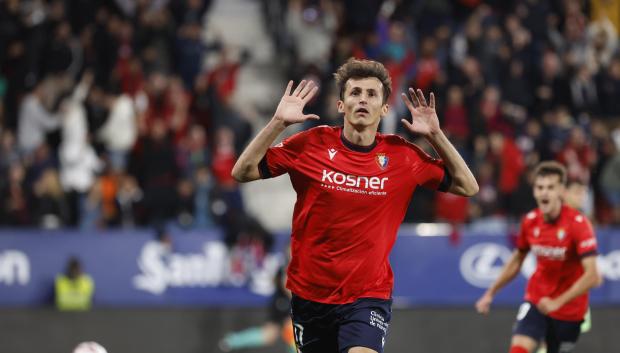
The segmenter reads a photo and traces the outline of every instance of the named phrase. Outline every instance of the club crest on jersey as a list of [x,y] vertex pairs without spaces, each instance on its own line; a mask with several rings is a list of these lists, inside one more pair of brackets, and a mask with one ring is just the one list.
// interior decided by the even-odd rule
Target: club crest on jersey
[[566,231],[562,228],[561,227],[558,231],[557,236],[558,240],[562,240],[564,239],[566,235]]
[[376,155],[376,161],[379,166],[381,169],[385,169],[387,166],[389,162],[389,157],[382,153],[380,153]]
[[537,227],[535,227],[533,233],[534,237],[538,237],[540,234],[540,229]]

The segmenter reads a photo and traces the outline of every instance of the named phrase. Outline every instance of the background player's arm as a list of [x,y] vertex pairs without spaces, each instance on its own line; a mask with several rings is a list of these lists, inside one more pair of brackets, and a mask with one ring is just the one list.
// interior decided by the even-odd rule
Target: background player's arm
[[434,94],[431,92],[428,105],[421,90],[417,89],[417,94],[411,87],[409,90],[411,101],[404,92],[401,96],[412,116],[412,122],[402,119],[403,124],[413,133],[424,135],[440,156],[452,178],[452,183],[448,189],[448,192],[463,196],[473,196],[478,192],[479,188],[474,176],[461,156],[441,130],[439,124],[439,120],[435,108],[435,101]]
[[521,250],[515,249],[510,259],[504,266],[499,276],[493,284],[483,295],[476,303],[476,308],[479,313],[486,314],[489,312],[491,303],[492,303],[494,297],[498,291],[514,279],[519,272],[526,256],[528,252]]
[[303,122],[309,119],[320,119],[317,115],[312,114],[306,115],[303,114],[303,108],[312,98],[316,93],[319,88],[311,81],[302,80],[295,90],[291,93],[293,81],[289,81],[285,92],[280,102],[272,119],[249,144],[236,162],[231,173],[234,179],[240,182],[247,182],[260,179],[260,175],[258,165],[271,145],[287,126],[297,123]]
[[541,298],[537,306],[540,311],[545,314],[552,312],[558,309],[575,298],[585,293],[590,289],[598,285],[600,276],[598,270],[596,260],[596,256],[586,256],[581,261],[584,271],[584,272],[574,284],[567,290],[557,297],[552,299],[548,297]]

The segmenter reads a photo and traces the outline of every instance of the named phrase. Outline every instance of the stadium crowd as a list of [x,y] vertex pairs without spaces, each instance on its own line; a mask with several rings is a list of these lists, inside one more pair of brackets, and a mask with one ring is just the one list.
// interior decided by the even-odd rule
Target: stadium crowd
[[[216,1],[186,0],[5,0],[0,5],[0,226],[79,227],[83,229],[155,225],[167,220],[188,228],[248,224],[260,228],[245,212],[242,196],[230,172],[238,154],[254,132],[255,119],[268,119],[271,112],[247,114],[247,107],[232,98],[238,88],[239,71],[254,64],[252,51],[232,47],[216,36],[205,36],[206,17]],[[620,224],[620,55],[618,35],[620,28],[620,0],[515,0],[509,1],[453,0],[415,1],[399,0],[263,0],[264,27],[273,42],[273,68],[292,80],[312,79],[322,87],[317,98],[306,107],[323,118],[316,124],[340,124],[335,102],[339,99],[331,74],[350,56],[380,60],[390,70],[395,93],[411,86],[435,92],[443,128],[476,174],[481,193],[470,199],[420,189],[414,198],[406,221],[445,221],[456,223],[493,217],[514,219],[535,206],[529,184],[532,167],[541,160],[556,159],[567,166],[571,180],[587,187],[591,199],[585,211],[600,224]],[[398,122],[406,110],[394,94],[390,101],[391,113],[382,123],[382,132],[406,134]],[[412,140],[430,150],[424,140],[408,136]]]

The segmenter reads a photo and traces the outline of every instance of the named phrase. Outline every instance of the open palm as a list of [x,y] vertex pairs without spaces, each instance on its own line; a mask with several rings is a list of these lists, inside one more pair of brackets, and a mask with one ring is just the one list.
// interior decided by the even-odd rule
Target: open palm
[[411,101],[405,93],[401,93],[401,97],[411,114],[412,120],[410,123],[406,118],[401,120],[410,132],[427,136],[436,133],[440,131],[439,120],[435,108],[435,101],[434,94],[430,93],[428,105],[423,93],[419,88],[416,92],[413,88],[409,88],[409,94],[411,97]]
[[314,114],[303,114],[303,109],[308,102],[312,99],[318,90],[318,86],[315,85],[313,81],[302,80],[295,90],[291,93],[293,85],[293,81],[289,81],[284,94],[279,103],[274,116],[282,121],[287,125],[303,122],[310,119],[319,120],[318,116]]

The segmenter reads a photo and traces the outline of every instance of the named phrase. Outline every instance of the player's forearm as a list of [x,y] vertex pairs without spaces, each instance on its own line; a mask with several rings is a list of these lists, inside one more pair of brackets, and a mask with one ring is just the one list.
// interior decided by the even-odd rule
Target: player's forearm
[[432,145],[442,159],[447,169],[450,173],[453,179],[452,185],[450,187],[449,191],[456,194],[464,196],[473,196],[478,192],[479,188],[476,180],[473,174],[465,162],[456,149],[441,130],[439,132],[427,137],[428,140]]
[[589,269],[591,270],[586,270],[572,286],[555,299],[561,306],[586,293],[590,289],[594,287],[598,284],[599,280],[599,276],[596,269]]
[[525,256],[522,252],[516,251],[511,258],[506,264],[502,270],[499,276],[493,284],[486,292],[488,295],[495,296],[499,290],[503,288],[515,278],[519,272]]
[[247,182],[260,179],[260,175],[258,167],[259,163],[265,155],[268,149],[278,136],[283,132],[286,127],[284,123],[280,120],[273,118],[258,134],[245,149],[234,165],[231,175],[239,182]]

